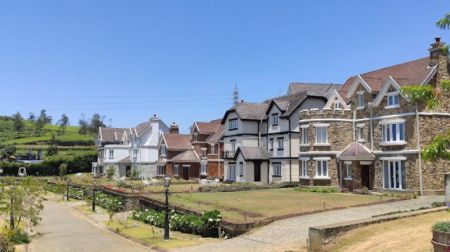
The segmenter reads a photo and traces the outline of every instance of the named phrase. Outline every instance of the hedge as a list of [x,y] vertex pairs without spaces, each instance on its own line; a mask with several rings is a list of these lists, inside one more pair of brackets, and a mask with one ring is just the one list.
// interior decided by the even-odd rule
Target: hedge
[[26,168],[27,175],[40,176],[50,176],[59,175],[59,169],[60,164],[65,163],[67,164],[67,171],[70,175],[72,173],[87,172],[91,172],[92,166],[92,162],[96,162],[97,158],[96,154],[88,154],[84,155],[56,155],[48,158],[41,163],[32,164],[28,164],[19,162],[12,162],[0,161],[0,166],[3,170],[3,175],[14,176],[18,176],[18,171],[21,166]]

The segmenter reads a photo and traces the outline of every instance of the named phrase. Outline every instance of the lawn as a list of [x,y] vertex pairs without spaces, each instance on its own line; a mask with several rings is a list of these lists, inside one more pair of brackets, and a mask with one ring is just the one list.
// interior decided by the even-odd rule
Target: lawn
[[[294,215],[321,210],[353,206],[378,202],[392,199],[392,197],[383,197],[371,195],[363,195],[347,193],[325,193],[303,192],[296,191],[290,187],[286,189],[256,190],[252,191],[226,192],[204,193],[194,193],[172,194],[170,198],[170,204],[198,211],[213,210],[215,209],[220,210],[224,220],[243,223],[263,220],[278,216]],[[153,199],[163,200],[163,194],[148,195]]]
[[116,220],[111,222],[108,221],[104,223],[109,229],[115,232],[140,243],[153,248],[157,247],[167,249],[181,247],[192,246],[211,242],[218,241],[218,239],[212,238],[203,238],[199,236],[173,231],[170,231],[170,241],[164,241],[163,236],[163,229],[137,221],[130,220],[127,228],[118,221]]
[[433,251],[431,242],[432,234],[431,227],[436,221],[450,220],[450,213],[443,211],[421,215],[372,225],[352,230],[332,241],[332,243],[326,246],[325,251],[363,251],[367,252],[374,251]]

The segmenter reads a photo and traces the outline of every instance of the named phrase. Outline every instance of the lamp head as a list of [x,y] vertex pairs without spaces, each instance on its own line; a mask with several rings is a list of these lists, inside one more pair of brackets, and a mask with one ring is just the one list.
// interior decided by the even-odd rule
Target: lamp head
[[168,188],[170,186],[171,178],[168,176],[167,175],[164,179],[164,187]]

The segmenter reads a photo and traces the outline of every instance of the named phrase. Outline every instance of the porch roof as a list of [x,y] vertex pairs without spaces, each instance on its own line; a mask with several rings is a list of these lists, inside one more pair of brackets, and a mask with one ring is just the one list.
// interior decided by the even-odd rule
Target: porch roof
[[348,161],[373,161],[376,157],[371,153],[369,149],[360,143],[358,142],[354,142],[349,145],[341,152],[337,155],[337,159],[339,160]]
[[200,159],[196,152],[194,150],[190,149],[182,152],[171,159],[172,162],[200,162]]
[[123,164],[127,164],[131,163],[130,157],[128,156],[118,161],[118,163]]
[[235,160],[238,156],[240,152],[245,160],[267,160],[270,158],[270,154],[269,153],[265,148],[259,147],[243,147],[239,146],[235,154],[234,158]]

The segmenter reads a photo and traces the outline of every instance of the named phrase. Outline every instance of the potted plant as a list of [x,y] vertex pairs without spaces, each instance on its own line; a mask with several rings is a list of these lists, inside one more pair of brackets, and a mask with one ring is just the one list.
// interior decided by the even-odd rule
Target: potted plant
[[435,252],[445,252],[450,250],[450,221],[441,221],[443,222],[438,222],[433,225],[432,227],[433,237],[431,242],[432,242],[434,249]]

